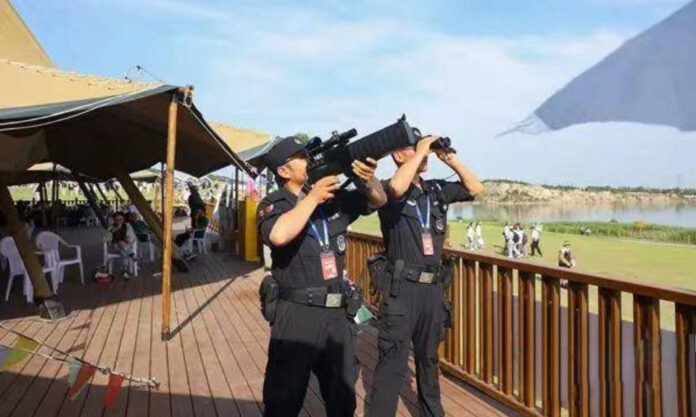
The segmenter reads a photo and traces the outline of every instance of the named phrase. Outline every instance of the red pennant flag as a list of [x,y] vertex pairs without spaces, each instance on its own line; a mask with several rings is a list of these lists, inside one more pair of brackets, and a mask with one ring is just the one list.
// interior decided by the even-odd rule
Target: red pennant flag
[[104,399],[104,407],[108,408],[113,405],[116,401],[118,397],[124,378],[120,375],[114,374],[110,374],[108,382]]
[[80,369],[75,380],[75,381],[68,391],[68,396],[72,401],[80,394],[86,385],[94,374],[96,370],[94,366],[84,363]]

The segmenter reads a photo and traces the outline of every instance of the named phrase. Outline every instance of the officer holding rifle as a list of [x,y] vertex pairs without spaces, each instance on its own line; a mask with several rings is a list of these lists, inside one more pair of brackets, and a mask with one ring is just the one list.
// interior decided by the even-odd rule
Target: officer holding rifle
[[355,386],[357,375],[354,344],[355,330],[352,317],[360,304],[355,287],[343,277],[347,227],[361,215],[381,207],[388,200],[381,184],[374,176],[377,163],[373,158],[352,163],[352,173],[367,186],[351,191],[341,189],[336,175],[327,176],[317,181],[305,195],[302,188],[307,180],[306,145],[296,137],[287,137],[275,144],[265,157],[265,163],[279,181],[280,189],[268,195],[258,206],[257,225],[263,241],[271,248],[272,276],[266,277],[260,289],[264,315],[272,325],[263,395],[265,416],[296,416],[301,411],[311,371],[318,377],[327,417],[353,416],[356,407]]
[[[397,150],[391,155],[399,168],[391,179],[383,182],[389,201],[378,210],[386,252],[385,256],[372,258],[369,266],[373,284],[382,295],[381,318],[379,325],[379,362],[375,371],[372,396],[367,415],[374,417],[393,417],[396,413],[398,395],[407,374],[407,366],[411,342],[415,356],[418,397],[421,416],[445,416],[441,403],[438,375],[438,346],[444,337],[444,327],[451,321],[449,304],[444,295],[447,285],[451,282],[452,266],[447,260],[443,263],[442,254],[446,231],[448,206],[452,203],[471,200],[484,189],[476,175],[461,162],[450,147],[437,146],[444,138],[429,136],[419,140],[416,145]],[[438,158],[455,172],[460,181],[424,180],[420,175],[428,169],[428,156],[434,147]]]

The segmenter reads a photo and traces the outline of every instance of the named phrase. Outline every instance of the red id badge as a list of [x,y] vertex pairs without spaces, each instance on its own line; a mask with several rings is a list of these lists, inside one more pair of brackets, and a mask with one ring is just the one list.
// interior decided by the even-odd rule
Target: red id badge
[[423,232],[422,235],[422,240],[423,254],[426,255],[434,255],[434,250],[432,236],[430,232]]
[[338,277],[337,263],[333,250],[328,252],[322,252],[320,255],[322,270],[323,279],[326,280],[332,279]]

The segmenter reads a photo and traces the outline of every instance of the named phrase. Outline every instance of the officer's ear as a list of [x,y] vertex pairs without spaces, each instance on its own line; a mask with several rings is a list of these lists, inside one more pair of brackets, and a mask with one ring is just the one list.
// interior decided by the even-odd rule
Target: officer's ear
[[404,150],[405,149],[401,149],[397,150],[392,153],[392,157],[397,166],[400,166],[406,162],[406,156]]
[[288,168],[287,164],[280,166],[276,171],[277,175],[284,180],[286,180],[290,179],[291,175],[290,169]]

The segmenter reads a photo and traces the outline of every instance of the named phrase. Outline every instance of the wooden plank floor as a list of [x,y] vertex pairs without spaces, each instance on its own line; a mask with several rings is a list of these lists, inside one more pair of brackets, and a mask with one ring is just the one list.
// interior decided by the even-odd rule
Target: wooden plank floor
[[[143,264],[139,277],[128,282],[119,280],[109,285],[80,284],[76,271],[67,271],[65,283],[60,287],[60,298],[71,313],[67,319],[54,324],[37,319],[34,309],[22,300],[20,280],[16,280],[10,301],[0,303],[0,323],[92,362],[112,367],[121,372],[156,378],[162,384],[157,391],[125,383],[115,406],[105,410],[102,405],[108,377],[97,373],[88,388],[75,400],[68,400],[67,365],[36,356],[26,359],[0,375],[0,416],[260,416],[262,412],[262,390],[270,328],[259,313],[257,293],[263,273],[253,265],[239,261],[227,252],[200,256],[192,265],[192,273],[175,275],[173,283],[171,339],[165,343],[160,338],[161,317],[160,278],[153,278],[153,265]],[[475,390],[441,377],[442,401],[449,416],[506,416],[515,414]],[[369,328],[360,333],[356,347],[361,373],[356,386],[358,405],[356,415],[363,415],[377,357],[375,331]],[[82,243],[87,277],[98,262],[100,233],[95,229],[62,232],[69,242]],[[398,411],[399,416],[417,415],[417,401],[412,362],[411,373],[401,392]],[[325,415],[317,381],[312,377],[302,412],[303,416],[319,417]],[[15,337],[0,329],[0,343],[11,344]],[[0,289],[5,290],[6,276],[0,275]]]

